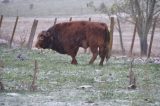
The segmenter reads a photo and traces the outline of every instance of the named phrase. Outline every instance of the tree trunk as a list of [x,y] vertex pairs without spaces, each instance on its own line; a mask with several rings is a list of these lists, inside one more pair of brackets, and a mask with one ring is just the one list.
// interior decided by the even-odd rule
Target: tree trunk
[[141,52],[141,56],[146,56],[147,54],[148,45],[147,42],[147,36],[140,36],[140,44]]
[[147,51],[148,48],[147,39],[149,31],[150,26],[147,26],[149,22],[146,22],[145,19],[144,20],[142,16],[139,16],[137,22],[137,29],[140,41],[141,54],[139,55],[143,56],[147,56],[147,53],[148,49]]

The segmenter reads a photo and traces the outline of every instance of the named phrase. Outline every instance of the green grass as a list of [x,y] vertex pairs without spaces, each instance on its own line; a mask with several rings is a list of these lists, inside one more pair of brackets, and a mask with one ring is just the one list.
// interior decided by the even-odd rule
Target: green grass
[[[46,102],[51,101],[72,103],[80,101],[86,103],[96,103],[101,106],[105,105],[110,104],[118,106],[120,105],[139,106],[146,105],[144,106],[156,105],[160,105],[160,70],[160,64],[152,64],[134,63],[133,70],[136,75],[137,81],[137,90],[128,90],[128,80],[127,76],[130,65],[130,60],[121,58],[117,59],[111,57],[109,61],[102,67],[98,65],[99,61],[99,57],[92,66],[87,64],[91,56],[87,54],[77,54],[78,65],[70,65],[71,58],[67,55],[62,55],[50,50],[43,50],[42,52],[35,50],[20,49],[18,48],[14,49],[10,49],[6,47],[0,45],[0,58],[5,64],[2,75],[1,74],[2,80],[5,86],[5,92],[0,93],[0,97],[3,97],[0,101],[1,104],[3,99],[7,100],[11,102],[7,94],[9,92],[15,92],[21,94],[21,96],[27,100],[31,100],[28,96],[29,94],[35,98],[32,98],[37,104],[36,99]],[[33,78],[34,62],[36,59],[38,63],[38,73],[36,83],[38,90],[35,92],[30,92],[29,89]],[[17,58],[17,57],[20,54],[26,58],[23,61]],[[79,88],[84,85],[90,85],[92,88]],[[99,82],[95,79],[99,79],[103,82]],[[20,97],[18,100],[23,101]]]

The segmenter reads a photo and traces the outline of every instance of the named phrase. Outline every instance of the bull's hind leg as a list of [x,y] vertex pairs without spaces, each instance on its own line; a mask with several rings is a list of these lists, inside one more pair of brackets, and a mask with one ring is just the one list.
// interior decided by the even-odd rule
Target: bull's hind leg
[[105,47],[101,46],[103,47],[99,47],[99,55],[101,59],[99,65],[103,66],[103,63],[106,56],[106,51]]
[[75,56],[71,56],[72,58],[71,64],[76,64],[74,65],[78,64],[76,59]]
[[68,53],[72,58],[71,64],[78,64],[76,59],[77,51],[78,53],[78,48],[75,49],[68,52],[70,53]]
[[97,58],[98,52],[98,47],[90,47],[91,51],[93,55],[90,61],[89,60],[89,64],[93,64],[96,58]]

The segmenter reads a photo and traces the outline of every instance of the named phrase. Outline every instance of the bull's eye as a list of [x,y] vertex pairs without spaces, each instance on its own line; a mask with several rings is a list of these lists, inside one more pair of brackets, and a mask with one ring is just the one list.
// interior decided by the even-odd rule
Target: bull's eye
[[39,37],[39,40],[43,40],[44,38],[43,37]]

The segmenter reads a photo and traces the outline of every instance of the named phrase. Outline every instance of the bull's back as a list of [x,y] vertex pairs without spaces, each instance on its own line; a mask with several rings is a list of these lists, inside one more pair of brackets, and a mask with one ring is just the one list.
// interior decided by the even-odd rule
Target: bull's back
[[[64,47],[69,46],[80,46],[85,48],[90,45],[96,44],[98,46],[102,45],[106,45],[105,43],[109,38],[107,37],[110,37],[106,35],[106,30],[108,30],[107,25],[104,23],[95,22],[81,21],[72,21],[74,22],[70,22],[60,23],[55,25],[55,30],[57,34],[56,35],[59,41]],[[84,44],[85,42],[85,46]]]
[[71,22],[67,22],[61,23],[55,25],[56,28],[55,28],[58,33],[60,33],[57,35],[69,39],[70,37],[74,37],[75,35],[75,37],[88,36],[86,37],[92,36],[96,36],[97,38],[99,37],[103,37],[104,39],[105,29],[106,27],[107,29],[107,25],[104,23],[95,22],[81,21],[75,21]]

